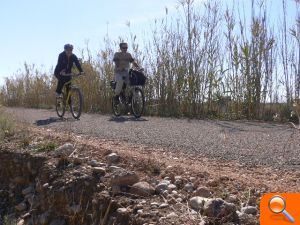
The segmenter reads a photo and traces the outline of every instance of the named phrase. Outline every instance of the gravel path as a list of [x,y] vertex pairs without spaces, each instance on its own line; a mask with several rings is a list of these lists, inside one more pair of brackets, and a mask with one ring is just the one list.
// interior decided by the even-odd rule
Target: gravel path
[[[71,130],[76,133],[94,136],[105,139],[120,140],[126,141],[131,143],[148,145],[154,147],[164,147],[175,151],[179,150],[191,153],[195,153],[212,158],[230,160],[237,160],[238,162],[253,165],[271,165],[283,169],[300,169],[300,131],[291,128],[287,125],[280,125],[268,123],[248,122],[243,121],[235,122],[222,121],[200,120],[175,119],[148,117],[136,120],[131,117],[123,117],[116,119],[108,115],[88,114],[84,114],[79,122],[69,119],[67,123],[57,119],[55,112],[50,110],[41,110],[18,108],[7,108],[6,111],[11,115],[21,121],[34,123],[38,126],[47,127],[67,131]],[[68,113],[67,117],[72,118]]]

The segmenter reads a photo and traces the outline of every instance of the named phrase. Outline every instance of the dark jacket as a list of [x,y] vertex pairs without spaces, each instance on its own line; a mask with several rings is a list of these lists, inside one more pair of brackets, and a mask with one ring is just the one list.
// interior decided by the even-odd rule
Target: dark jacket
[[56,77],[63,71],[65,71],[66,74],[70,74],[74,63],[80,72],[83,72],[82,68],[78,59],[76,55],[74,53],[69,59],[67,56],[65,52],[63,52],[59,54],[57,66],[56,67],[54,73]]

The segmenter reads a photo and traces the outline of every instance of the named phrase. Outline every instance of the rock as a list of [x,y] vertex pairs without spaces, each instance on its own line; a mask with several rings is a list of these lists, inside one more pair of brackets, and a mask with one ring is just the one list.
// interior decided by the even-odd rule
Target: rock
[[174,212],[171,213],[166,216],[166,218],[170,219],[175,218],[177,218],[179,216]]
[[160,204],[156,202],[152,202],[150,205],[151,208],[157,208],[159,205]]
[[73,163],[76,165],[80,165],[84,163],[85,162],[85,158],[74,157],[73,159]]
[[139,178],[135,172],[134,172],[123,170],[119,171],[116,171],[113,175],[110,180],[110,185],[113,186],[131,186],[139,181]]
[[212,194],[210,190],[206,187],[198,187],[196,191],[196,195],[202,197],[208,198],[211,197]]
[[15,209],[20,212],[25,211],[27,209],[27,205],[23,202],[21,203],[19,203],[19,204],[15,206]]
[[175,179],[174,183],[178,188],[182,188],[183,186],[183,182],[184,184],[182,177],[180,176],[175,176],[174,179]]
[[169,192],[171,192],[176,189],[177,189],[177,186],[173,184],[169,184],[168,187]]
[[24,225],[25,223],[24,219],[22,219],[18,221],[17,225]]
[[117,211],[117,213],[123,214],[128,212],[126,208],[118,208]]
[[49,183],[45,183],[45,185],[44,183],[42,187],[45,189],[47,189],[49,187]]
[[89,163],[90,166],[95,167],[104,167],[107,165],[104,163],[99,162],[96,160],[91,160]]
[[168,182],[164,180],[164,181],[161,182],[157,185],[156,185],[155,189],[156,193],[160,194],[165,191],[168,190],[169,183]]
[[32,185],[31,185],[26,188],[22,190],[22,194],[25,196],[29,194],[34,192],[34,189]]
[[65,143],[65,144],[61,146],[54,151],[54,156],[56,157],[67,156],[71,155],[74,150],[74,148],[73,144],[69,143]]
[[187,192],[191,192],[190,193],[194,191],[194,185],[192,183],[188,183],[184,186],[184,190]]
[[203,215],[209,217],[209,218],[222,219],[224,223],[225,222],[232,222],[237,217],[236,210],[236,206],[233,204],[225,201],[222,199],[218,198],[216,199],[212,199],[208,201],[204,204],[203,213]]
[[105,168],[101,167],[94,167],[92,170],[94,175],[97,175],[104,176],[106,172]]
[[238,212],[238,216],[240,224],[247,225],[257,225],[259,224],[258,220],[259,221],[256,217],[250,214],[246,214],[244,213]]
[[197,197],[192,197],[189,201],[189,206],[193,209],[198,211],[203,209],[205,202],[207,202],[209,199],[199,196],[195,196]]
[[208,186],[213,187],[217,187],[219,185],[220,181],[219,179],[214,179],[207,182],[207,184]]
[[112,164],[117,163],[119,162],[120,158],[120,156],[119,155],[115,153],[112,153],[108,155],[107,158],[108,163]]
[[226,200],[227,202],[237,204],[239,203],[239,200],[237,196],[233,195],[229,195]]
[[145,182],[139,182],[135,184],[131,187],[130,192],[131,194],[139,196],[146,197],[153,195],[154,195],[155,191],[155,190],[149,183]]
[[109,170],[112,172],[119,171],[120,170],[124,170],[120,167],[116,166],[109,166]]
[[247,207],[243,207],[241,210],[241,212],[247,214],[256,215],[258,211],[257,207],[251,206],[245,206]]
[[169,204],[165,203],[161,203],[163,204],[159,205],[160,210],[161,209],[169,207]]

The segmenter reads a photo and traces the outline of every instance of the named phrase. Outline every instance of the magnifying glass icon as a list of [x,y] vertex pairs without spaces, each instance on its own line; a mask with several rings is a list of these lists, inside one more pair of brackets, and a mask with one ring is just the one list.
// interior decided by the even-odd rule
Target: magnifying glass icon
[[293,223],[295,222],[295,220],[286,210],[286,202],[284,198],[278,195],[276,195],[271,198],[269,202],[269,207],[270,211],[276,214],[278,214],[283,213],[290,222]]

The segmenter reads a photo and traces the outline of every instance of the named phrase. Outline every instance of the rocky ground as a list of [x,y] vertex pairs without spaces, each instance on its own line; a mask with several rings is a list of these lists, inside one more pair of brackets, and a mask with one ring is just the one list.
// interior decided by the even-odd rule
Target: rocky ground
[[259,212],[259,200],[263,193],[273,191],[299,191],[300,181],[300,173],[284,171],[270,167],[248,166],[234,162],[219,161],[178,152],[176,153],[162,149],[141,145],[130,144],[122,141],[98,140],[97,138],[71,133],[60,133],[47,128],[39,128],[30,126],[6,140],[1,146],[0,159],[0,210],[2,218],[2,222],[15,219],[18,225],[25,224],[48,224],[52,225],[71,224],[182,224],[258,224]]

